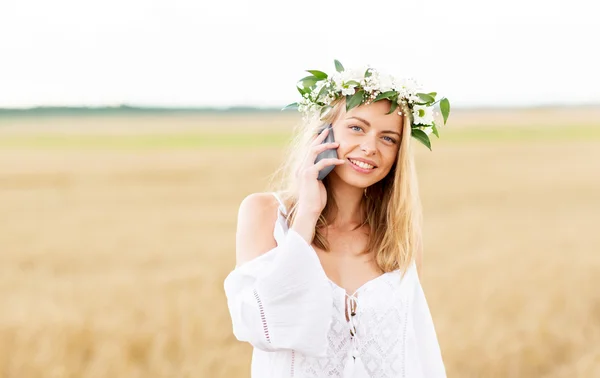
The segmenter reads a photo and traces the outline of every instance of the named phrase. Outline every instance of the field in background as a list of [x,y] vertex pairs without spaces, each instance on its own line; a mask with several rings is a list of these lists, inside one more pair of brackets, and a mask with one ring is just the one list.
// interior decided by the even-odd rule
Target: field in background
[[[0,378],[194,377],[219,378],[249,377],[250,347],[234,339],[223,293],[223,280],[234,264],[235,221],[239,202],[249,193],[263,190],[269,175],[283,156],[282,147],[297,116],[288,114],[0,118]],[[441,129],[442,139],[433,140],[433,153],[420,146],[416,153],[425,214],[425,252],[423,284],[436,326],[449,377],[600,377],[600,109],[567,108],[453,112],[450,123]]]

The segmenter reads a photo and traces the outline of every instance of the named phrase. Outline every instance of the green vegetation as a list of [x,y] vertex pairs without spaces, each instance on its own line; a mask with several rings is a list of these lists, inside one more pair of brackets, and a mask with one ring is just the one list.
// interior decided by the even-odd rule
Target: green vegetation
[[265,108],[237,106],[225,108],[217,108],[207,107],[201,108],[195,107],[183,108],[185,107],[177,108],[144,107],[124,105],[110,107],[45,107],[21,108],[0,108],[0,119],[14,117],[35,117],[58,116],[102,116],[145,115],[162,115],[185,114],[225,114],[248,113],[277,113],[282,110],[279,108]]
[[440,141],[457,142],[482,141],[486,142],[503,141],[520,141],[527,142],[563,140],[570,141],[600,140],[600,125],[591,125],[566,125],[562,127],[553,126],[505,127],[482,127],[480,128],[472,127],[461,129],[454,129],[446,128],[440,132],[441,136]]
[[[116,135],[88,134],[42,134],[34,135],[0,135],[0,148],[67,148],[120,149],[151,149],[206,148],[256,147],[283,146],[290,138],[289,133],[244,133],[230,134],[201,132],[165,134]],[[440,143],[485,142],[494,142],[519,141],[531,143],[559,140],[576,141],[600,141],[600,127],[593,125],[577,125],[562,127],[522,127],[450,128],[440,130],[441,136]]]
[[177,148],[242,147],[274,146],[283,145],[290,135],[285,134],[234,134],[230,135],[222,134],[189,134],[179,133],[181,134],[119,135],[42,135],[22,136],[13,135],[0,138],[0,147],[68,148],[99,148],[103,149],[158,148],[162,149]]

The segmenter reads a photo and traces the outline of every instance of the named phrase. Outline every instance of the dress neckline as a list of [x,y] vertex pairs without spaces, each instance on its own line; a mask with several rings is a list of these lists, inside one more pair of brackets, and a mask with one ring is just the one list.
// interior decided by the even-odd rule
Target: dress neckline
[[385,272],[365,282],[361,285],[351,294],[345,289],[328,277],[321,264],[321,268],[326,278],[335,289],[340,290],[344,292],[345,296],[350,297],[355,297],[358,293],[363,291],[367,287],[372,284],[378,281],[384,277],[391,274],[399,272],[399,269],[394,270],[389,272]]
[[[345,297],[355,297],[358,293],[362,291],[367,287],[374,283],[391,274],[396,273],[400,271],[400,269],[396,269],[392,271],[383,273],[367,281],[362,284],[350,295],[347,290],[332,280],[326,273],[319,259],[319,263],[320,269],[323,275],[328,282],[337,290],[342,291],[345,295]],[[277,192],[271,192],[275,197],[279,203],[283,215],[287,215],[287,210],[283,202]],[[317,252],[311,244],[310,247],[317,256],[318,256]]]

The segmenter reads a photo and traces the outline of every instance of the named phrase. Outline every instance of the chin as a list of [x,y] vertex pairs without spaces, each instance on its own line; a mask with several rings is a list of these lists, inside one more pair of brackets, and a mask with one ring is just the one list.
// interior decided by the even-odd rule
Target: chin
[[339,180],[347,184],[361,189],[365,189],[378,182],[383,178],[378,175],[374,175],[378,172],[376,172],[366,175],[355,172],[336,172],[335,170],[331,173],[336,175]]

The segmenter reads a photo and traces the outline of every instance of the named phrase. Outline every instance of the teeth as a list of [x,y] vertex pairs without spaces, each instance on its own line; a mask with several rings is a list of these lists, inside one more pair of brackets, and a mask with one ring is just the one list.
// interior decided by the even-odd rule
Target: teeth
[[350,159],[349,159],[352,163],[362,168],[367,169],[373,169],[374,167],[372,165],[362,162]]

